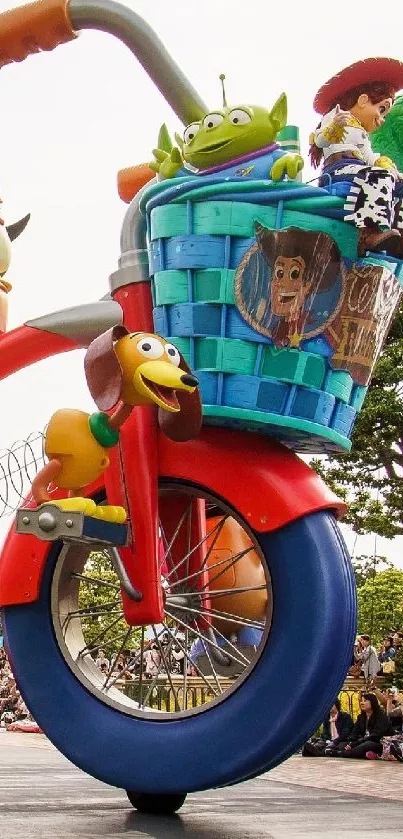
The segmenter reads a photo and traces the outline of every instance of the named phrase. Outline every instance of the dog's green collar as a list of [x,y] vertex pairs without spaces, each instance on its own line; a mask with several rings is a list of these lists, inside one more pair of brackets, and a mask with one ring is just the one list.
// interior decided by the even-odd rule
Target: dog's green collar
[[119,434],[117,430],[111,428],[108,414],[101,412],[96,412],[89,416],[89,426],[92,434],[99,444],[104,447],[107,448],[115,446],[119,440]]

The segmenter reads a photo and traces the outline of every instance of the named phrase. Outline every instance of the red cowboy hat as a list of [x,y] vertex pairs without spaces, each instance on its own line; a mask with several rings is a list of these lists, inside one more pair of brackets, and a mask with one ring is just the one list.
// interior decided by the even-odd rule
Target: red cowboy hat
[[390,58],[379,57],[364,59],[349,66],[327,81],[319,90],[316,95],[313,103],[315,111],[322,115],[326,114],[337,102],[338,97],[355,87],[374,82],[387,82],[395,92],[403,88],[403,62]]

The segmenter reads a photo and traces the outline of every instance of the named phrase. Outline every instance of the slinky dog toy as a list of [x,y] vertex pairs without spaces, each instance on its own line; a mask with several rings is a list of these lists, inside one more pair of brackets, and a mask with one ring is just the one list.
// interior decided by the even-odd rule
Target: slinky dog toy
[[[127,512],[121,507],[98,505],[91,499],[81,496],[82,489],[97,479],[109,465],[107,450],[118,443],[120,428],[136,405],[156,405],[158,409],[158,422],[163,432],[174,441],[185,441],[196,436],[201,427],[201,406],[197,379],[193,376],[176,347],[156,335],[145,333],[131,333],[123,326],[116,326],[95,339],[88,348],[84,364],[87,383],[99,411],[92,414],[73,409],[60,409],[52,415],[45,436],[45,451],[49,461],[36,477],[32,485],[33,498],[38,505],[51,501],[63,510],[78,511],[108,521],[123,523]],[[50,482],[69,491],[69,497],[55,501],[49,493]],[[113,414],[105,413],[113,408]]]

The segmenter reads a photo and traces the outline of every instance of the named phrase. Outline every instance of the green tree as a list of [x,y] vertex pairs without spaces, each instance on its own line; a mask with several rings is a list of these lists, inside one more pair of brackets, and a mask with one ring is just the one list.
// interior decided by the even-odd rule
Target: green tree
[[311,464],[338,495],[346,499],[349,505],[348,512],[344,520],[358,533],[373,532],[389,538],[403,534],[403,306],[396,317],[384,349],[375,369],[363,409],[357,419],[352,439],[352,450],[349,454],[333,455],[325,460],[315,459]]
[[358,630],[360,634],[365,633],[370,634],[372,642],[376,645],[391,633],[392,629],[400,629],[403,625],[403,571],[395,568],[382,571],[369,577],[358,589]]
[[377,573],[389,569],[393,569],[394,567],[393,563],[388,560],[383,556],[374,556],[362,555],[351,559],[356,581],[357,589],[364,585],[367,582],[373,580]]
[[85,579],[80,582],[79,607],[82,612],[80,618],[85,642],[94,652],[98,648],[104,649],[108,658],[119,651],[123,645],[125,649],[137,647],[137,637],[142,631],[133,627],[131,633],[123,616],[121,596],[118,578],[112,566],[107,551],[92,552],[87,562],[83,575]]

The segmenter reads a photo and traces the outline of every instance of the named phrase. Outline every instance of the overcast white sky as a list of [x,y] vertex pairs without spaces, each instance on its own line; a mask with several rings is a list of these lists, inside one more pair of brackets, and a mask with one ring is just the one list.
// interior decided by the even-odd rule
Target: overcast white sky
[[[76,41],[1,70],[1,121],[0,190],[7,224],[30,211],[33,215],[25,234],[14,244],[12,265],[8,276],[14,287],[9,299],[10,308],[9,329],[45,312],[101,298],[108,289],[108,276],[117,266],[119,235],[125,207],[117,196],[116,175],[119,168],[149,160],[162,121],[173,130],[182,130],[179,122],[136,60],[121,43],[104,33],[84,31]],[[396,31],[401,29],[401,0],[388,0],[380,8],[379,3],[349,4],[341,16],[310,2],[292,0],[286,6],[261,0],[236,3],[231,0],[173,0],[128,0],[127,4],[148,21],[207,104],[213,108],[222,103],[218,75],[225,71],[229,104],[254,103],[271,106],[284,89],[288,94],[289,122],[300,125],[303,154],[307,152],[308,135],[318,122],[311,105],[316,89],[336,71],[358,59],[378,54],[401,58]],[[57,407],[91,407],[82,372],[81,352],[41,363],[1,383],[3,447],[42,426]],[[378,542],[378,549],[400,563],[401,540]],[[357,541],[356,552],[372,553],[375,541],[371,537]],[[10,7],[8,0],[0,0],[0,12]]]

